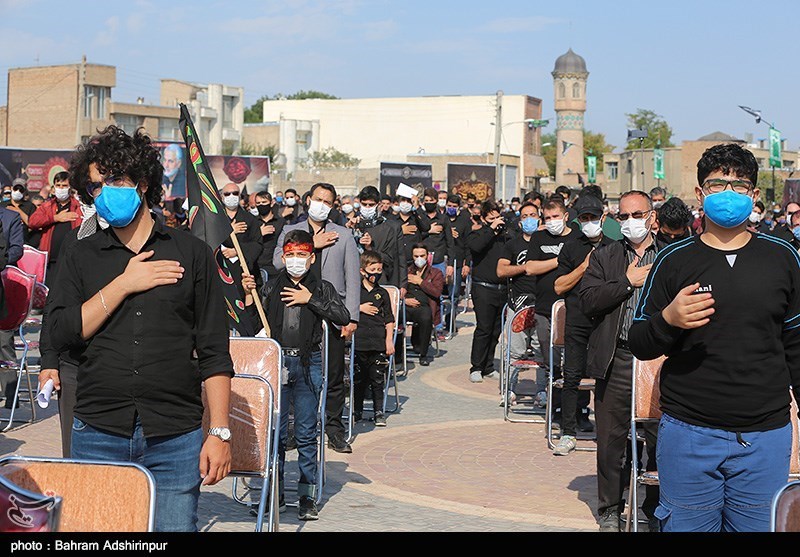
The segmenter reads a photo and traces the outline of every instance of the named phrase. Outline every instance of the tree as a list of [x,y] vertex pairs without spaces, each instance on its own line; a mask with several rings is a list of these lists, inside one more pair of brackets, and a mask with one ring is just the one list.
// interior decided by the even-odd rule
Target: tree
[[[650,110],[639,108],[634,114],[626,114],[629,129],[645,129],[648,133],[648,137],[644,139],[643,146],[646,150],[658,147],[660,141],[660,147],[672,147],[671,137],[673,133],[672,129],[663,118],[663,117]],[[627,150],[635,150],[640,148],[640,140],[636,139],[630,141],[627,146]]]
[[301,164],[305,168],[356,168],[360,164],[361,160],[349,154],[340,151],[333,147],[328,148],[310,153],[310,156]]
[[[759,171],[758,176],[758,187],[760,191],[760,200],[767,206],[767,190],[773,188],[773,175],[771,171]],[[773,198],[777,203],[782,204],[785,181],[780,173],[775,173],[775,184]],[[771,209],[771,206],[766,208]]]
[[542,155],[548,167],[550,176],[555,176],[556,171],[557,143],[556,133],[541,134],[542,150]]
[[584,143],[583,147],[585,151],[584,154],[586,156],[591,155],[597,157],[597,172],[599,173],[603,171],[603,154],[613,152],[615,146],[608,144],[603,133],[594,133],[584,129]]
[[263,123],[263,105],[264,101],[275,100],[296,100],[319,99],[338,99],[338,97],[326,93],[313,90],[302,90],[287,96],[280,93],[273,96],[265,95],[261,97],[251,106],[245,109],[244,118],[244,123]]
[[254,144],[243,142],[240,149],[240,154],[244,156],[269,156],[271,164],[274,164],[274,159],[278,152],[277,146],[270,144],[263,148],[260,144]]

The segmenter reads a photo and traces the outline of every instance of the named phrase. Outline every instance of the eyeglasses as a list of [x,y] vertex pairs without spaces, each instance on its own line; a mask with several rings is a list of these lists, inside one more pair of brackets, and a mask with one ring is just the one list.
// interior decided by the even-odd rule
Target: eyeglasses
[[748,180],[735,180],[711,179],[704,182],[702,187],[709,193],[720,193],[730,186],[733,191],[740,194],[749,194],[754,188],[753,183]]
[[240,194],[237,192],[224,192],[221,194],[225,197],[233,196],[237,196]]
[[103,186],[122,187],[130,187],[132,183],[128,178],[111,175],[98,182],[89,182],[86,187],[88,194],[93,197],[96,197]]
[[617,217],[618,221],[625,221],[632,217],[632,218],[636,219],[640,219],[645,218],[653,211],[648,209],[647,211],[636,211],[632,213],[619,213]]

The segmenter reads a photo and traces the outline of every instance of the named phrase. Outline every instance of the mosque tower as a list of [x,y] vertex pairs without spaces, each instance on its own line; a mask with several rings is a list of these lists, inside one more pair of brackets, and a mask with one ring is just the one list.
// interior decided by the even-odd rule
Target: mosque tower
[[[557,143],[556,148],[557,152],[555,181],[557,185],[565,185],[574,188],[579,186],[578,173],[586,181],[584,152],[583,147],[584,114],[586,110],[586,87],[588,75],[585,60],[570,49],[557,58],[552,75],[554,79],[554,104],[557,120]],[[564,155],[564,141],[572,145]]]

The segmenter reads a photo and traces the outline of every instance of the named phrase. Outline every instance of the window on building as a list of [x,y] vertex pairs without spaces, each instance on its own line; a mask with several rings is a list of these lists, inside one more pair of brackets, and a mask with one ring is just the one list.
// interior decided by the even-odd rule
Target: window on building
[[307,131],[299,131],[296,133],[297,155],[297,160],[304,160],[308,158],[308,152],[310,147],[311,141],[311,132]]
[[234,97],[230,96],[223,96],[223,127],[232,128],[233,126],[233,113],[235,102]]
[[572,97],[575,98],[580,98],[580,85],[578,82],[574,82],[572,88]]
[[792,168],[795,166],[794,161],[788,160],[783,160],[782,163],[782,167],[785,168]]
[[83,117],[87,119],[92,117],[92,113],[91,108],[94,95],[93,86],[84,85],[84,96]]
[[159,125],[158,138],[164,140],[179,140],[179,133],[178,120],[171,118],[159,118]]
[[566,88],[564,83],[559,83],[559,98],[565,98],[566,96]]
[[97,100],[96,109],[96,117],[99,119],[106,119],[107,115],[106,101],[110,96],[110,88],[106,87],[95,87],[96,96]]
[[618,162],[606,162],[605,165],[608,181],[616,181],[618,178]]
[[118,114],[115,117],[116,125],[124,130],[128,135],[133,135],[139,127],[143,126],[144,118],[136,115]]
[[626,173],[628,174],[632,174],[633,170],[633,163],[632,159],[628,159],[627,162],[626,169]]

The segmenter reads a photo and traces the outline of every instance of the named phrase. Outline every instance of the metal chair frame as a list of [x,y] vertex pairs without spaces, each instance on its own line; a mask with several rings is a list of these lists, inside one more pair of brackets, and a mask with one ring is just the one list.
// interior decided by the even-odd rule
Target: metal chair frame
[[[500,344],[502,357],[501,362],[501,383],[502,403],[504,415],[504,420],[513,423],[535,423],[544,424],[546,420],[545,415],[547,410],[535,408],[521,412],[520,409],[512,411],[508,402],[510,387],[511,358],[510,339],[513,333],[512,328],[513,321],[524,312],[532,310],[534,306],[530,305],[519,308],[509,319],[510,306],[506,304],[501,315],[501,333]],[[520,418],[511,416],[512,413],[531,414],[533,417],[529,419]],[[539,366],[522,365],[524,366],[514,366],[521,370],[535,369]]]

